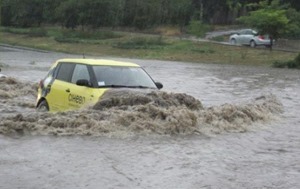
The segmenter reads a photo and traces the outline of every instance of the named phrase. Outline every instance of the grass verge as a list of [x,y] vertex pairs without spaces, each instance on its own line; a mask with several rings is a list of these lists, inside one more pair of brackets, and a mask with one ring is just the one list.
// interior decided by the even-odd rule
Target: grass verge
[[[267,49],[254,49],[246,47],[231,46],[207,42],[184,40],[179,38],[148,35],[143,34],[139,34],[116,32],[106,32],[106,34],[97,34],[89,33],[89,34],[71,31],[67,31],[57,28],[45,28],[47,34],[41,36],[28,34],[31,30],[24,30],[13,29],[14,32],[10,32],[6,29],[0,28],[0,42],[8,44],[61,52],[90,55],[119,57],[134,58],[149,59],[170,60],[190,62],[208,63],[231,64],[257,65],[266,66],[271,66],[275,61],[279,62],[293,60],[297,55],[297,53],[277,51],[270,51]],[[38,34],[45,33],[42,29]],[[56,40],[61,37],[66,40]]]

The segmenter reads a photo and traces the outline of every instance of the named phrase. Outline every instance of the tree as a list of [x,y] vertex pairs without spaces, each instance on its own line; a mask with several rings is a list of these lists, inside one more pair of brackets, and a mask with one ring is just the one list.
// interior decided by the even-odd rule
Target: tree
[[66,0],[68,1],[63,1],[55,10],[56,19],[62,24],[67,28],[71,28],[74,29],[78,26],[79,22],[78,9],[78,5],[76,0]]
[[7,26],[19,26],[23,27],[40,26],[40,25],[44,20],[43,21],[44,5],[44,1],[42,0],[5,0],[1,3],[3,3],[1,7],[1,21],[2,25]]
[[284,37],[298,39],[300,39],[300,12],[298,12],[293,8],[289,8],[287,11],[287,16],[290,21],[289,24],[288,28],[288,32],[284,35]]
[[268,34],[270,35],[270,40],[274,39],[278,39],[281,36],[288,31],[289,19],[287,18],[286,9],[286,5],[280,5],[280,1],[278,0],[274,0],[269,4],[267,0],[263,0],[258,5],[257,3],[258,9],[254,11],[251,11],[249,15],[240,17],[238,20],[247,25],[253,27],[257,29],[259,33]]
[[12,22],[13,15],[12,6],[13,8],[12,1],[4,0],[2,1],[1,10],[1,25],[6,26],[11,26],[13,21]]
[[282,3],[287,3],[291,5],[291,8],[292,6],[295,10],[300,11],[300,1],[298,0],[281,0]]

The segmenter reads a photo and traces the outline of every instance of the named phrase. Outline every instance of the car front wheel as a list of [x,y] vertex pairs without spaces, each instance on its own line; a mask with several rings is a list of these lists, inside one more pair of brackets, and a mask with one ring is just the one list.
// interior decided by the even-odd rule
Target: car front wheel
[[255,46],[256,48],[256,45],[255,41],[251,40],[253,41],[250,41],[250,47],[254,48]]
[[45,100],[41,101],[37,107],[37,110],[40,112],[45,112],[49,111],[49,107],[47,102],[48,101]]
[[235,39],[231,39],[230,42],[230,44],[235,45],[236,45],[236,40]]

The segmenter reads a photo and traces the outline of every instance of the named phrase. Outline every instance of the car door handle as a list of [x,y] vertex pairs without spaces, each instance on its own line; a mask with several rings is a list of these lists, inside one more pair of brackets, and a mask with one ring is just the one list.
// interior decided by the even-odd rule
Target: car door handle
[[67,91],[69,94],[70,90],[71,89],[66,89],[66,93]]

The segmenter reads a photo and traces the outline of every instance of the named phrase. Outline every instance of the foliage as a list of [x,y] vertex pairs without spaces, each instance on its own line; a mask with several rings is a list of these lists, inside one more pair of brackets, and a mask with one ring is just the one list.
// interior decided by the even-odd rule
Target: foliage
[[[140,30],[150,29],[154,27],[165,26],[175,26],[179,28],[180,32],[184,32],[187,26],[191,33],[203,33],[202,29],[205,28],[205,24],[232,24],[236,22],[236,18],[246,14],[250,11],[254,11],[249,15],[260,19],[244,21],[252,25],[260,27],[266,25],[263,23],[270,23],[271,26],[262,30],[276,31],[275,35],[281,35],[284,33],[291,37],[299,36],[300,25],[299,20],[299,12],[300,6],[299,0],[206,0],[1,0],[1,26],[26,27],[38,27],[42,25],[53,24],[72,29],[80,28],[83,30],[96,29],[100,27],[110,27],[114,28],[123,27],[128,27]],[[292,9],[287,10],[287,5],[291,5]],[[258,24],[254,23],[258,20]]]
[[284,35],[284,37],[298,39],[300,39],[300,12],[298,12],[293,8],[289,8],[287,11],[287,16],[290,21],[287,31]]
[[161,48],[166,45],[168,44],[166,43],[165,43],[162,37],[136,37],[138,38],[133,38],[129,40],[124,42],[120,42],[112,46],[116,48],[127,49],[154,49]]
[[47,36],[47,30],[44,28],[31,28],[28,33],[29,36],[32,37],[43,37]]
[[287,32],[289,20],[286,15],[286,10],[282,9],[281,4],[280,6],[279,0],[275,0],[270,4],[269,5],[267,0],[263,1],[261,1],[259,5],[260,9],[250,12],[250,15],[240,17],[238,20],[248,25],[257,29],[259,33],[268,34],[274,38],[276,39],[280,37],[282,35]]
[[199,37],[204,37],[207,32],[211,30],[211,27],[207,24],[205,24],[200,21],[193,20],[189,23],[188,28],[188,33],[191,34],[192,34]]
[[100,40],[116,38],[122,37],[122,35],[107,31],[95,31],[91,32],[85,31],[64,30],[60,35],[56,36],[55,35],[55,40],[59,42],[66,43],[77,43],[81,42],[85,40]]
[[273,63],[273,67],[280,68],[293,68],[300,69],[300,53],[299,53],[294,60],[284,61],[276,61]]
[[37,0],[2,0],[1,13],[1,21],[2,25],[7,26],[15,26],[24,27],[39,26],[43,21],[43,1]]
[[15,34],[27,35],[31,37],[43,37],[47,36],[47,30],[44,28],[18,28],[8,27],[5,27],[1,28],[1,31]]
[[219,42],[223,42],[227,40],[228,40],[229,36],[227,35],[221,35],[223,36],[219,36],[213,37],[210,39],[213,41]]
[[7,27],[3,27],[2,26],[1,31],[15,34],[26,35],[29,33],[30,29],[28,28],[21,28]]
[[117,38],[122,36],[120,35],[118,35],[112,32],[106,31],[92,31],[94,32],[86,31],[76,31],[64,30],[63,35],[63,37],[70,38],[90,39],[100,40],[102,39]]

